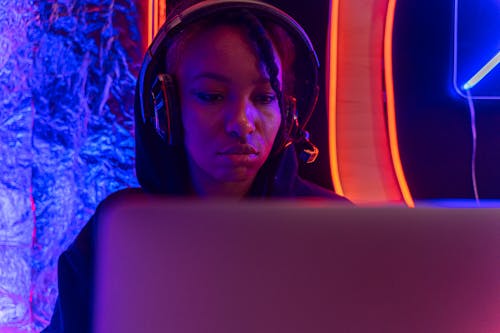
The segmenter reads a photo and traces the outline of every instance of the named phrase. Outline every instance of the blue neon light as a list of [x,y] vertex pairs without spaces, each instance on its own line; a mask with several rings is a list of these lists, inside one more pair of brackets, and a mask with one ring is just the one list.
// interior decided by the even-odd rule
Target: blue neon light
[[500,55],[500,31],[499,27],[500,17],[500,2],[496,0],[455,0],[454,21],[454,64],[453,83],[456,91],[464,98],[481,99],[500,99]]
[[489,73],[500,63],[500,50],[496,55],[481,68],[463,87],[466,91],[472,88],[478,83]]

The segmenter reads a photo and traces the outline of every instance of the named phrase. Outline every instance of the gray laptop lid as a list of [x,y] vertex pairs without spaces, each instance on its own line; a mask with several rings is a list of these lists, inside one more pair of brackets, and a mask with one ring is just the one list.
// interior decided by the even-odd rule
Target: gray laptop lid
[[216,201],[182,201],[139,197],[109,205],[100,217],[96,286],[95,332],[167,332],[186,333],[211,332],[215,333],[256,332],[500,332],[500,209],[416,209],[384,208],[362,209],[339,207],[323,201],[224,202]]

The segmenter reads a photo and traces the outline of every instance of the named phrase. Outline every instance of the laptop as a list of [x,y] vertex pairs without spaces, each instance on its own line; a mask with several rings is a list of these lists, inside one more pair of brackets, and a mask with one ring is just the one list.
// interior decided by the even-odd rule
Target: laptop
[[310,200],[278,201],[205,201],[156,198],[138,195],[112,203],[103,210],[98,235],[97,266],[94,322],[95,332],[255,333],[398,332],[500,332],[500,209],[387,208],[357,208],[339,207],[327,201]]

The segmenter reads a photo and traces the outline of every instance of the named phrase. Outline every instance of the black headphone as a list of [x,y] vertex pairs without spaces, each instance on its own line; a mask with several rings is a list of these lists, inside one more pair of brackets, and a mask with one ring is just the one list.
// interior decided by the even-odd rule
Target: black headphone
[[151,125],[166,144],[173,146],[178,145],[183,142],[178,88],[174,78],[169,74],[162,73],[165,66],[165,59],[170,40],[187,26],[207,17],[233,9],[244,9],[249,11],[257,17],[269,20],[283,28],[291,36],[296,52],[296,59],[307,59],[303,62],[295,61],[294,70],[300,79],[295,86],[295,95],[300,97],[284,96],[280,104],[282,115],[282,128],[286,129],[282,141],[278,145],[278,151],[289,145],[298,142],[305,147],[300,155],[305,162],[310,163],[316,159],[319,151],[309,140],[309,133],[304,129],[316,105],[319,93],[318,76],[319,62],[315,51],[307,35],[298,23],[288,15],[279,9],[263,2],[251,0],[205,0],[189,7],[169,19],[160,29],[146,53],[138,79],[138,90],[142,119],[143,123]]

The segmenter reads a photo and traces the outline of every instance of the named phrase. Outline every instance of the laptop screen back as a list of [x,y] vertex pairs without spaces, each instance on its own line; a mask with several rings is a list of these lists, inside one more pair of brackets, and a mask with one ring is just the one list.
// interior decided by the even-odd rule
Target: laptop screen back
[[139,197],[109,206],[102,215],[98,240],[95,317],[95,332],[170,332],[183,333],[206,332],[230,333],[237,332],[490,332],[500,332],[500,210],[420,209],[385,208],[361,209],[334,206],[327,202],[306,201],[234,202],[206,201],[184,201]]

